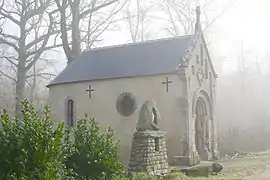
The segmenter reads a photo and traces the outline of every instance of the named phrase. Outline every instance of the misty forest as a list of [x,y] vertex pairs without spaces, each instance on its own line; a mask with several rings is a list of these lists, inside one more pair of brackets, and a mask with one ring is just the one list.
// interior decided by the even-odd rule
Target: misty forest
[[[119,147],[113,139],[115,133],[120,139],[119,143],[126,141],[131,145],[137,122],[141,115],[135,115],[135,119],[128,119],[128,115],[123,115],[124,121],[116,121],[114,115],[116,99],[111,98],[111,94],[106,94],[122,85],[137,92],[139,108],[137,114],[145,101],[153,97],[145,97],[138,87],[120,82],[116,85],[110,82],[102,86],[94,83],[93,93],[89,85],[89,98],[84,88],[81,94],[77,91],[88,86],[80,84],[69,92],[76,94],[75,103],[75,113],[78,123],[70,122],[71,128],[60,122],[65,108],[64,100],[60,99],[61,93],[65,94],[72,86],[63,86],[63,92],[47,86],[64,70],[74,68],[73,77],[79,77],[84,68],[75,68],[78,57],[96,50],[110,48],[116,46],[120,48],[130,44],[140,45],[165,39],[175,39],[195,34],[198,21],[198,7],[200,7],[200,26],[213,66],[217,73],[214,106],[215,135],[218,154],[218,158],[207,162],[222,164],[222,170],[216,175],[211,174],[206,176],[242,179],[270,179],[270,173],[270,120],[270,97],[269,93],[270,89],[270,48],[266,40],[270,40],[269,9],[270,2],[263,0],[252,1],[248,0],[0,0],[0,107],[1,111],[0,126],[0,170],[0,179],[121,179],[130,178],[130,173],[126,173],[129,160],[131,147]],[[203,166],[203,160],[188,167],[192,170],[176,168],[179,173],[168,179],[189,179],[194,169],[200,172]],[[160,110],[161,122],[166,119],[164,94],[160,99],[154,99],[157,103],[157,110]],[[161,123],[160,129],[167,132],[168,141],[164,140],[166,144],[170,144],[172,131],[177,131]],[[165,179],[164,175],[151,176],[137,179]],[[86,104],[79,104],[93,100],[93,105],[89,105],[93,114],[87,112]],[[181,155],[168,147],[168,157]],[[163,93],[168,94],[176,81],[172,78],[172,82]],[[113,99],[111,110],[102,98]],[[110,72],[114,67],[111,62],[104,71]],[[137,56],[128,52],[124,57],[131,56],[134,62]],[[168,160],[169,168],[175,167],[174,161]],[[95,99],[102,87],[103,95],[98,96],[103,100]],[[104,132],[102,125],[113,127]],[[93,57],[106,57],[101,53]],[[122,164],[122,157],[129,157]],[[179,129],[187,127],[184,122]],[[92,121],[87,125],[89,116]],[[126,68],[120,64],[116,67]],[[152,131],[160,130],[155,127]],[[150,84],[144,88],[151,88]],[[147,79],[141,81],[146,83]],[[101,119],[107,117],[112,119]]]

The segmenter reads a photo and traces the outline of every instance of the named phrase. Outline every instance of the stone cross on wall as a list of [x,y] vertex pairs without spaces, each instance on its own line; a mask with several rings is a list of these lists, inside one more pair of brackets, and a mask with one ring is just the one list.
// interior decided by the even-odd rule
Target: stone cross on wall
[[92,89],[92,86],[90,84],[89,87],[87,90],[84,90],[88,92],[89,99],[91,99],[91,93],[96,90]]
[[161,83],[166,85],[166,92],[168,92],[168,87],[171,82],[172,84],[172,81],[170,81],[169,82],[168,77],[165,77],[166,80],[164,80],[166,81]]

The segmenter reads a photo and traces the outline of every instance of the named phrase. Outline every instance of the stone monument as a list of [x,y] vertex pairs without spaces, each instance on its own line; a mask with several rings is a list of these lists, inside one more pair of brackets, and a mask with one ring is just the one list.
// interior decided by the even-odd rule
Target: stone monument
[[166,132],[159,130],[158,123],[161,119],[159,113],[153,100],[149,100],[144,103],[140,111],[138,123],[136,128],[136,132],[134,133],[133,138],[131,149],[129,169],[131,173],[145,172],[152,175],[159,175],[168,173],[169,169],[168,161],[166,144],[165,139]]

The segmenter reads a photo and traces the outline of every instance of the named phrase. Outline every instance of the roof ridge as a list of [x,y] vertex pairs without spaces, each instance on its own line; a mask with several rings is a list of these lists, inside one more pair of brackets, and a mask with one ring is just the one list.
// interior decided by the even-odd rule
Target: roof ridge
[[113,48],[119,48],[123,47],[139,45],[144,44],[146,44],[160,42],[166,41],[179,39],[192,37],[194,35],[192,34],[188,35],[174,37],[171,37],[155,39],[149,40],[138,42],[134,42],[121,44],[115,45],[105,46],[101,47],[93,48],[89,50],[84,51],[82,54],[85,53],[101,50],[105,50]]

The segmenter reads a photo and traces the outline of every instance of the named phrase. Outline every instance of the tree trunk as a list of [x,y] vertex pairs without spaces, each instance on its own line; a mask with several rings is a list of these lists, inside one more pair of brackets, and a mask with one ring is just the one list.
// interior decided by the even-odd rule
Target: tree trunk
[[24,66],[22,62],[20,60],[19,64],[17,77],[16,88],[16,100],[15,104],[16,112],[16,118],[17,116],[20,120],[21,118],[21,109],[22,111],[21,104],[24,97],[24,93],[26,78],[26,74]]
[[26,21],[22,16],[20,24],[20,29],[19,48],[18,57],[19,63],[18,61],[18,66],[17,70],[18,70],[17,74],[16,89],[15,111],[15,115],[21,120],[22,116],[21,117],[22,104],[21,104],[24,97],[24,93],[26,80],[26,49],[25,45],[26,39],[26,33],[25,29],[26,25]]
[[70,64],[79,54],[80,56],[81,50],[81,44],[80,29],[79,25],[80,21],[80,17],[79,10],[80,0],[76,0],[71,4],[72,18],[72,45],[71,56],[68,60],[68,64]]
[[34,104],[36,96],[36,89],[37,79],[36,72],[37,74],[36,69],[36,64],[34,64],[33,67],[33,79],[32,84],[30,88],[30,101],[33,105]]

